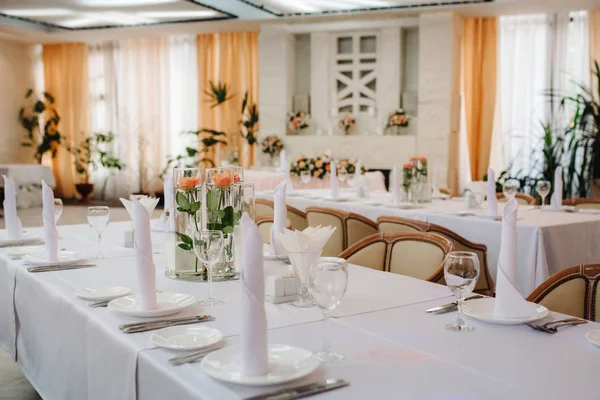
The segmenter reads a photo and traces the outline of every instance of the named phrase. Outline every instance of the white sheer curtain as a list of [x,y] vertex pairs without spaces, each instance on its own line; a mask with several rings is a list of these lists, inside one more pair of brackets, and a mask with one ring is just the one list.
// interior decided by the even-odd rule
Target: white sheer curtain
[[[92,104],[92,130],[97,131],[114,131],[117,137],[114,149],[125,165],[124,177],[128,191],[152,192],[161,188],[160,177],[168,156],[177,154],[188,144],[180,132],[197,129],[198,87],[195,35],[138,39],[111,42],[90,46],[90,73]],[[97,172],[94,177],[102,180],[102,172]]]

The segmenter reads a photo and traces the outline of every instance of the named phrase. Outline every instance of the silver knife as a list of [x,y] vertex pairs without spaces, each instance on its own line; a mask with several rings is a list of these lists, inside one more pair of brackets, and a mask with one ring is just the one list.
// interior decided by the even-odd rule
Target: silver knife
[[182,365],[188,363],[192,363],[201,359],[213,352],[222,348],[222,345],[216,345],[216,347],[211,347],[207,349],[204,349],[190,353],[180,356],[175,357],[168,360],[173,366],[177,366]]
[[284,389],[269,393],[244,399],[247,400],[293,400],[308,397],[317,394],[329,391],[348,386],[349,382],[339,378],[331,378],[326,380],[292,388]]
[[27,267],[28,272],[34,273],[41,272],[47,272],[56,271],[69,270],[83,268],[96,267],[96,264],[81,264],[77,265],[60,265],[38,266]]
[[[452,302],[450,303],[428,309],[424,312],[429,313],[441,313],[453,311],[457,309],[457,302]],[[476,295],[474,296],[468,297],[463,301],[465,301],[482,298],[485,297],[480,295]]]
[[157,321],[150,322],[146,323],[123,325],[119,327],[123,332],[128,333],[136,333],[159,329],[174,326],[190,324],[199,322],[203,322],[212,321],[216,319],[209,315],[198,315],[198,316],[176,319]]

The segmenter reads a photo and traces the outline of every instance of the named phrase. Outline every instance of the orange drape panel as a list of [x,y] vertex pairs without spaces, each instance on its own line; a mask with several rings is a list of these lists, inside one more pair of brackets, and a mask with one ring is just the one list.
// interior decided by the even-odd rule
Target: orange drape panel
[[[43,45],[43,52],[45,90],[55,97],[55,107],[61,119],[58,127],[64,138],[65,144],[70,147],[77,147],[88,133],[89,116],[88,111],[88,62],[87,45],[80,43],[70,43],[68,44],[59,44]],[[76,180],[74,162],[74,157],[62,146],[51,163],[57,184],[55,191],[59,195],[66,198],[75,198],[75,186]]]
[[[258,32],[232,32],[230,33],[206,34],[197,36],[197,45],[199,80],[199,127],[224,131],[228,134],[229,150],[237,149],[240,154],[240,161],[242,165],[247,166],[253,165],[256,160],[256,145],[250,148],[240,134],[241,103],[245,92],[249,92],[249,104],[258,104]],[[219,106],[211,109],[205,92],[211,79],[215,83],[220,81],[228,84],[230,91],[235,97]],[[211,155],[218,164],[222,158],[220,153],[223,148],[219,147],[215,153]]]
[[465,18],[463,22],[462,49],[462,70],[467,136],[470,161],[471,176],[473,180],[481,180],[487,172],[490,157],[496,98],[497,72],[497,18]]
[[[600,11],[590,11],[589,14],[590,48],[590,54],[591,70],[595,70],[594,62],[597,61],[600,65]],[[591,79],[591,87],[594,94],[598,93],[598,88],[600,84],[597,80],[594,74],[592,72]],[[600,99],[595,99],[599,101]]]

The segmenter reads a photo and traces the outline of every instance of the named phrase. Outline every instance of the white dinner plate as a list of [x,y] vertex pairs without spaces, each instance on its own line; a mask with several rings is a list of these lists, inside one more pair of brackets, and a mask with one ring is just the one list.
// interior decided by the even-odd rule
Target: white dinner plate
[[503,317],[495,315],[495,298],[482,298],[480,299],[471,300],[463,306],[464,314],[475,319],[488,323],[502,325],[516,325],[535,321],[544,318],[549,314],[549,310],[545,307],[538,304],[527,302],[528,312],[528,316],[518,317]]
[[47,257],[47,255],[44,251],[40,252],[24,254],[21,259],[27,263],[27,264],[35,266],[48,266],[52,265],[61,266],[69,265],[83,261],[88,259],[79,253],[71,251],[62,250],[58,252],[58,256],[56,261],[50,261]]
[[413,203],[406,202],[402,202],[398,204],[395,204],[391,203],[386,205],[386,206],[394,208],[403,209],[408,209],[406,210],[414,209],[418,209],[425,208],[422,206],[413,204]]
[[185,325],[181,326],[174,326],[161,329],[153,333],[151,338],[153,344],[157,346],[175,350],[195,350],[205,348],[214,345],[223,339],[223,335],[219,330],[205,326],[199,325]]
[[263,254],[263,258],[264,260],[273,261],[277,260],[286,262],[289,261],[289,257],[286,255],[282,255],[276,256],[278,255],[271,255],[268,251],[264,253]]
[[251,386],[267,386],[280,384],[301,378],[310,374],[319,367],[320,361],[314,354],[307,350],[301,348],[271,343],[268,347],[268,374],[261,376],[252,377],[241,375],[240,347],[236,345],[226,347],[208,354],[202,361],[201,368],[206,374],[216,379],[227,382]]
[[9,237],[6,231],[0,233],[0,246],[15,246],[24,245],[38,241],[43,240],[39,236],[26,232],[23,233],[22,237],[18,239],[14,239]]
[[372,206],[378,206],[382,205],[382,203],[381,201],[373,200],[366,200],[362,202],[364,203],[362,204]]
[[591,343],[595,345],[600,347],[600,330],[596,330],[588,331],[585,335],[586,339]]
[[75,291],[75,294],[79,297],[83,299],[95,301],[106,301],[114,299],[120,297],[125,296],[131,293],[131,289],[127,287],[119,286],[102,286],[98,287],[90,287],[80,288]]
[[542,209],[540,209],[541,211],[546,212],[574,212],[574,206],[561,206],[561,208],[557,209],[555,209],[550,206],[547,206]]
[[131,295],[114,299],[108,303],[108,309],[127,315],[137,317],[155,317],[171,315],[181,311],[185,308],[196,303],[196,298],[190,295],[177,293],[157,293],[157,308],[153,310],[142,310],[138,302],[136,295]]
[[324,199],[323,200],[334,202],[347,202],[351,200],[351,199],[347,197],[343,197],[333,198],[330,196],[326,196],[322,198]]
[[600,209],[580,209],[576,212],[582,213],[580,214],[585,214],[596,215],[600,214]]
[[290,197],[304,197],[305,195],[305,193],[304,192],[300,192],[296,191],[297,192],[291,192],[287,193],[287,196]]

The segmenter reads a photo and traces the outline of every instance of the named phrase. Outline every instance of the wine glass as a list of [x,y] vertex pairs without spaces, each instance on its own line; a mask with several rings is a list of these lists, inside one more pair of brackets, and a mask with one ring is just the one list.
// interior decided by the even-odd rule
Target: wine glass
[[355,187],[356,183],[356,175],[354,174],[348,174],[347,178],[348,187],[352,189]]
[[243,212],[247,213],[250,218],[255,221],[256,214],[255,199],[256,201],[254,184],[250,183],[243,183],[242,186],[242,194],[243,208]]
[[450,252],[446,257],[444,261],[444,275],[447,286],[457,298],[458,315],[455,323],[446,325],[446,329],[459,332],[463,331],[467,332],[475,329],[471,326],[466,324],[463,317],[463,307],[464,299],[474,288],[477,282],[480,271],[480,267],[479,260],[476,254],[472,252]]
[[539,207],[543,210],[545,199],[548,195],[551,189],[551,184],[550,182],[545,180],[541,180],[536,183],[536,190],[539,195],[540,195],[541,199],[541,207]]
[[514,179],[509,179],[504,182],[503,187],[503,193],[506,200],[511,200],[509,199],[513,198],[520,188],[520,183],[518,180]]
[[348,175],[347,171],[345,168],[341,168],[338,172],[338,180],[341,182],[342,186],[343,186],[347,179]]
[[301,181],[303,182],[305,187],[305,192],[307,196],[308,194],[308,186],[312,178],[312,175],[310,171],[301,171],[300,174]]
[[348,273],[345,259],[330,257],[325,257],[320,259],[314,268],[312,268],[309,274],[309,292],[314,303],[323,310],[324,318],[324,338],[321,351],[316,354],[319,359],[325,363],[340,360],[345,357],[341,354],[331,351],[329,340],[329,315],[340,303],[346,291],[348,280]]
[[57,224],[60,219],[61,216],[63,211],[63,203],[62,199],[58,198],[54,198],[54,214],[55,224]]
[[104,258],[101,248],[102,235],[110,220],[110,212],[109,207],[105,206],[95,206],[91,207],[88,207],[87,215],[87,219],[90,226],[97,235],[97,253],[96,258],[100,259]]
[[193,247],[196,255],[200,262],[206,265],[208,270],[208,281],[209,289],[208,298],[205,300],[199,303],[206,306],[212,306],[225,304],[224,302],[216,299],[213,295],[212,287],[214,267],[218,262],[222,253],[224,242],[224,237],[222,231],[212,230],[203,230],[197,231],[193,234]]

